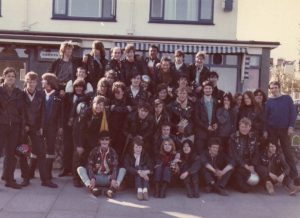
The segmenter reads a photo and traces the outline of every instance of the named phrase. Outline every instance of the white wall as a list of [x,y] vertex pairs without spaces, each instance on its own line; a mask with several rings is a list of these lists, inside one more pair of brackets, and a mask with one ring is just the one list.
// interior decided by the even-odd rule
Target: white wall
[[[128,30],[133,30],[133,35],[140,36],[150,36],[182,38],[217,39],[221,39],[236,40],[237,14],[237,1],[234,1],[234,8],[232,12],[223,12],[221,0],[214,0],[214,25],[190,25],[168,24],[160,24],[148,23],[149,17],[150,0],[117,0],[117,22],[82,21],[64,20],[52,20],[52,0],[2,0],[2,16],[0,19],[0,30],[23,30],[23,24],[26,19],[26,3],[29,7],[28,22],[29,25],[34,24],[30,27],[30,31],[45,32],[75,33],[94,34],[123,35],[127,35]],[[130,15],[134,16],[133,25],[130,24]],[[132,14],[131,2],[134,2],[134,9]]]

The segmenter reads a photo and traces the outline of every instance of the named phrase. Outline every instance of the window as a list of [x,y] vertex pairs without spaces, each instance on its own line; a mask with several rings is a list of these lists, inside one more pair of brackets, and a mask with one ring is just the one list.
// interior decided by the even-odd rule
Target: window
[[115,21],[116,0],[83,0],[53,0],[53,19],[65,19],[92,20]]
[[213,24],[213,0],[151,0],[150,5],[150,22],[176,23],[200,24]]

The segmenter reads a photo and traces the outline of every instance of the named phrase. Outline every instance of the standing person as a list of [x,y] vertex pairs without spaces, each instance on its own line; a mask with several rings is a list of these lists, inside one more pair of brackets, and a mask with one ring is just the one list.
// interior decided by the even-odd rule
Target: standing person
[[164,103],[160,99],[156,99],[155,101],[154,99],[154,110],[155,126],[154,131],[155,129],[155,135],[156,135],[160,133],[161,125],[164,123],[169,123],[170,121],[170,117],[166,110],[166,107]]
[[208,77],[208,81],[212,82],[214,87],[213,88],[212,96],[216,99],[218,103],[218,107],[220,107],[222,105],[224,93],[225,93],[224,91],[219,89],[218,86],[219,74],[217,72],[213,71],[211,71],[210,73],[209,71]]
[[[25,88],[23,92],[25,100],[24,101],[24,105],[25,131],[27,136],[30,140],[32,144],[32,151],[30,161],[30,169],[27,181],[25,178],[22,184],[23,186],[29,183],[29,179],[33,178],[35,169],[38,164],[40,179],[42,183],[42,186],[53,188],[58,188],[57,184],[53,183],[47,176],[45,160],[45,151],[43,142],[42,138],[43,132],[43,127],[45,112],[45,99],[42,91],[37,90],[38,79],[38,75],[34,72],[28,72],[25,76]],[[27,160],[25,160],[25,164],[27,164]]]
[[295,123],[297,115],[295,106],[291,97],[287,95],[282,95],[280,89],[280,83],[276,81],[269,82],[269,89],[272,96],[267,100],[265,108],[265,121],[266,121],[264,137],[270,136],[268,137],[273,140],[277,143],[279,141],[284,155],[287,162],[291,171],[290,176],[298,186],[300,183],[298,176],[298,173],[295,162],[293,157],[290,137],[294,132]]
[[155,83],[158,84],[164,83],[165,84],[170,88],[174,88],[176,84],[175,80],[176,80],[174,72],[172,70],[171,65],[171,61],[168,57],[164,56],[161,59],[159,68],[156,69],[155,77],[156,75]]
[[182,142],[182,148],[180,154],[180,160],[179,165],[180,173],[179,171],[180,176],[179,177],[183,182],[185,186],[187,194],[187,197],[192,198],[199,198],[199,171],[201,167],[201,161],[200,157],[193,149],[193,143],[191,140],[187,139]]
[[77,68],[79,64],[79,61],[72,56],[74,47],[71,41],[64,41],[60,46],[59,52],[60,58],[56,59],[48,70],[49,73],[53,73],[57,76],[58,84],[58,89],[60,92],[62,98],[65,92],[65,88],[68,82],[68,81],[73,80],[73,82],[76,78],[76,74]]
[[155,66],[160,63],[160,59],[158,57],[159,49],[157,45],[153,44],[152,43],[149,47],[148,53],[148,57],[145,58],[145,64],[147,65],[148,69],[148,73],[152,80],[154,80],[155,76],[154,75],[155,71],[153,70],[157,67]]
[[149,177],[152,172],[153,165],[151,160],[148,154],[143,148],[143,141],[141,137],[140,136],[136,136],[133,140],[132,145],[133,143],[132,150],[131,148],[127,154],[126,154],[124,162],[125,167],[130,176],[135,178],[134,179],[135,186],[137,193],[137,199],[140,200],[148,200],[149,196],[148,192],[149,188]]
[[251,175],[257,175],[255,168],[257,166],[259,155],[259,140],[254,132],[250,132],[251,128],[251,119],[244,117],[239,122],[239,129],[237,132],[232,134],[229,140],[229,148],[230,158],[234,161],[235,165],[235,169],[233,175],[234,181],[237,189],[241,192],[246,193],[250,191],[252,185],[257,185],[258,181],[254,183],[249,183],[249,177],[251,180]]
[[122,49],[119,47],[115,47],[111,49],[111,59],[108,63],[106,67],[106,70],[112,70],[116,72],[116,76],[117,76],[116,80],[118,81],[125,82],[125,79],[123,74],[122,73],[122,64],[121,60],[122,54]]
[[105,57],[106,53],[105,54],[105,49],[103,43],[97,40],[93,42],[92,46],[92,50],[90,54],[86,54],[83,58],[83,63],[88,73],[88,82],[90,82],[95,90],[98,82],[104,75],[106,64],[107,66],[108,61]]
[[234,107],[233,98],[230,92],[229,93],[225,93],[223,97],[222,107],[218,108],[216,112],[216,116],[218,125],[218,134],[222,142],[222,145],[223,151],[228,152],[228,142],[230,135],[234,133],[236,131],[237,113],[236,109]]
[[189,67],[189,69],[190,81],[194,84],[195,88],[195,92],[199,95],[202,89],[202,83],[208,79],[208,77],[209,69],[204,65],[206,56],[203,52],[200,51],[196,54],[195,59],[195,63],[191,64]]
[[206,184],[206,191],[209,192],[214,191],[223,196],[227,196],[228,194],[225,188],[228,182],[233,171],[234,164],[232,160],[226,155],[224,153],[221,149],[221,142],[219,138],[214,137],[209,139],[208,144],[208,151],[205,151],[202,155],[202,159],[204,167],[204,176]]
[[213,85],[211,82],[207,81],[208,82],[203,83],[203,87],[204,95],[201,99],[196,102],[195,107],[194,119],[195,131],[195,143],[197,151],[199,155],[207,148],[207,142],[210,137],[215,136],[216,136],[218,127],[216,115],[217,105],[217,101],[213,98],[212,94],[213,90]]
[[261,108],[264,112],[265,106],[265,104],[267,100],[267,95],[260,89],[256,89],[253,93],[255,97],[255,99],[257,103]]
[[162,84],[157,85],[156,89],[156,93],[155,94],[151,96],[151,102],[157,99],[159,99],[164,102],[165,105],[167,105],[172,102],[172,98],[169,94],[171,93],[168,93],[168,86],[166,84],[162,83]]
[[63,133],[63,112],[62,101],[58,92],[57,93],[58,87],[58,80],[55,74],[50,73],[46,73],[42,75],[42,86],[44,90],[43,97],[44,95],[44,101],[45,113],[43,127],[43,137],[46,144],[46,160],[45,164],[46,166],[47,178],[50,180],[52,177],[52,172],[53,162],[55,158],[55,148],[56,138],[57,134],[62,135]]
[[[87,74],[86,69],[82,67],[78,67],[77,70],[76,74],[76,78],[74,79],[83,79],[85,81],[86,85],[85,93],[88,94],[92,94],[94,90],[91,84],[87,80]],[[76,80],[69,80],[66,85],[65,92],[68,93],[73,93],[74,90],[73,83]]]
[[24,126],[24,100],[22,91],[15,87],[16,77],[17,73],[15,69],[11,67],[6,67],[3,72],[3,82],[0,86],[0,145],[1,151],[5,150],[4,172],[5,186],[16,189],[20,189],[22,187],[14,181],[14,173],[16,165],[15,150],[17,146],[21,139]]
[[176,50],[174,56],[175,56],[175,60],[173,64],[171,66],[173,73],[174,71],[176,81],[178,81],[180,76],[186,76],[184,77],[189,78],[189,74],[188,67],[184,62],[184,57],[185,55],[183,51],[181,50]]

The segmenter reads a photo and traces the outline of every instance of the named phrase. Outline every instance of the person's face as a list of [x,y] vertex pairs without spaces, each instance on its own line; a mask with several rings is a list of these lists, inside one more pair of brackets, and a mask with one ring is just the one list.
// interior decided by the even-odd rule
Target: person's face
[[118,88],[114,95],[116,99],[120,100],[123,99],[124,95],[124,91],[120,88]]
[[236,99],[236,103],[239,107],[240,106],[243,98],[242,96],[238,96]]
[[139,145],[135,144],[134,143],[134,147],[133,150],[134,148],[134,153],[137,154],[141,154],[142,150],[143,147]]
[[242,124],[239,124],[239,130],[242,135],[248,135],[251,129],[251,125],[245,125],[244,123],[240,123]]
[[46,79],[45,81],[43,78],[42,83],[42,88],[46,90],[49,90],[51,87],[48,83]]
[[121,48],[114,48],[112,52],[112,58],[116,60],[120,60],[122,55]]
[[255,99],[258,104],[262,104],[263,100],[263,96],[262,93],[259,92],[255,95]]
[[205,59],[201,56],[197,56],[196,55],[195,60],[196,65],[203,65],[205,61]]
[[184,102],[187,98],[188,97],[188,93],[185,91],[179,91],[177,95],[178,97],[178,99],[180,102]]
[[148,82],[142,81],[141,82],[141,88],[142,86],[143,90],[147,91],[145,90],[148,90],[149,84]]
[[105,107],[104,108],[104,103],[103,102],[97,103],[95,103],[97,102],[93,103],[93,110],[95,113],[99,113],[103,112]]
[[183,62],[183,56],[175,56],[175,63],[178,64],[182,64]]
[[111,86],[115,81],[115,79],[113,75],[109,74],[106,76],[106,78],[108,81]]
[[38,83],[37,80],[32,80],[28,79],[30,80],[26,81],[26,88],[29,90],[35,90],[37,86]]
[[191,152],[191,148],[188,143],[185,143],[183,146],[183,151],[185,154],[189,154]]
[[106,85],[102,84],[99,86],[98,85],[98,90],[97,90],[101,95],[105,96],[107,92],[108,88]]
[[203,91],[205,96],[211,96],[213,91],[213,88],[211,86],[207,85],[205,87],[204,85]]
[[162,71],[165,72],[169,72],[170,68],[170,62],[166,61],[163,61],[161,64]]
[[245,94],[243,97],[243,98],[245,105],[250,106],[252,104],[251,100],[249,96]]
[[179,87],[187,87],[188,83],[186,78],[180,78],[178,82],[179,83]]
[[130,50],[127,54],[126,52],[126,57],[128,61],[133,62],[134,60],[134,55],[135,55],[133,50]]
[[101,53],[100,50],[93,48],[94,55],[96,56],[100,56]]
[[211,76],[213,77],[209,77],[209,81],[212,82],[216,87],[218,79],[216,76],[215,76]]
[[159,115],[160,114],[162,113],[163,109],[163,104],[159,104],[155,106],[155,114]]
[[141,82],[141,76],[139,75],[136,76],[131,79],[132,86],[136,87],[140,86]]
[[163,148],[165,152],[171,152],[172,150],[172,145],[169,141],[165,141],[163,144]]
[[81,86],[77,86],[73,89],[75,89],[75,93],[78,94],[83,94],[84,88]]
[[157,56],[158,52],[156,48],[154,48],[150,47],[149,50],[149,55],[151,58],[152,59],[157,58]]
[[6,73],[8,74],[4,75],[4,84],[8,85],[9,86],[13,86],[15,84],[16,80],[16,76],[14,72],[9,72],[11,73]]
[[100,140],[100,144],[101,148],[107,149],[109,147],[110,139],[109,137],[104,137],[100,138],[99,142]]
[[81,69],[77,70],[77,76],[78,78],[85,79],[87,76],[86,71],[84,69]]
[[226,105],[230,106],[230,101],[228,97],[226,97],[222,100],[224,101],[224,105]]
[[270,154],[275,154],[276,152],[276,146],[274,144],[270,143],[269,144],[268,150]]
[[219,145],[218,144],[214,144],[210,146],[209,149],[209,153],[213,156],[217,156],[219,151]]
[[163,126],[162,129],[162,136],[164,137],[168,137],[170,134],[171,129],[170,126]]
[[147,109],[143,108],[139,108],[138,110],[138,114],[139,118],[143,120],[144,119],[148,116],[149,112]]
[[166,89],[161,89],[163,90],[159,91],[158,96],[160,100],[165,100],[167,98],[167,94],[168,94]]
[[66,47],[64,53],[64,57],[68,57],[68,58],[72,56],[73,48],[69,47]]
[[280,93],[280,89],[278,85],[271,84],[269,88],[272,95],[274,96],[278,96]]

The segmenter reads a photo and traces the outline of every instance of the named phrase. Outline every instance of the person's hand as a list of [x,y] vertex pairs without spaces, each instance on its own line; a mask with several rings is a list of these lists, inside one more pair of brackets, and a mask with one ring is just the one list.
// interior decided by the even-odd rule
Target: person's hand
[[184,131],[184,127],[182,126],[178,126],[178,129],[177,129],[179,133],[182,133],[183,135]]
[[24,129],[26,133],[29,132],[30,128],[30,127],[26,125]]
[[68,122],[68,126],[72,126],[73,124],[73,118],[70,118]]
[[180,179],[184,180],[188,175],[188,172],[187,171],[185,172],[180,175]]
[[248,168],[251,173],[254,173],[255,172],[254,167],[255,166],[247,166],[250,168]]
[[95,188],[96,184],[96,181],[93,177],[90,182],[90,184],[89,188],[91,189]]
[[217,169],[215,171],[215,176],[220,179],[221,177],[222,179],[223,173],[223,172]]
[[211,125],[209,126],[208,127],[208,131],[214,131],[213,127]]
[[278,182],[278,179],[276,175],[270,172],[269,175],[271,179],[275,182]]
[[279,183],[283,183],[283,181],[285,176],[286,175],[282,174],[278,177],[277,176],[277,180]]
[[76,150],[79,155],[82,155],[83,151],[84,153],[84,148],[82,147],[77,147]]
[[111,105],[110,108],[111,112],[115,107],[116,105]]
[[215,124],[212,125],[213,130],[217,130],[218,126],[216,122]]
[[61,136],[63,135],[63,128],[59,128],[58,131],[58,135]]
[[293,127],[289,127],[288,130],[288,135],[291,136],[294,134],[294,128]]
[[88,61],[88,56],[86,55],[84,55],[82,61],[82,62],[86,64]]
[[132,110],[132,107],[130,106],[126,106],[129,112],[133,111]]
[[42,136],[43,134],[43,130],[44,129],[40,128],[37,133],[38,135]]

